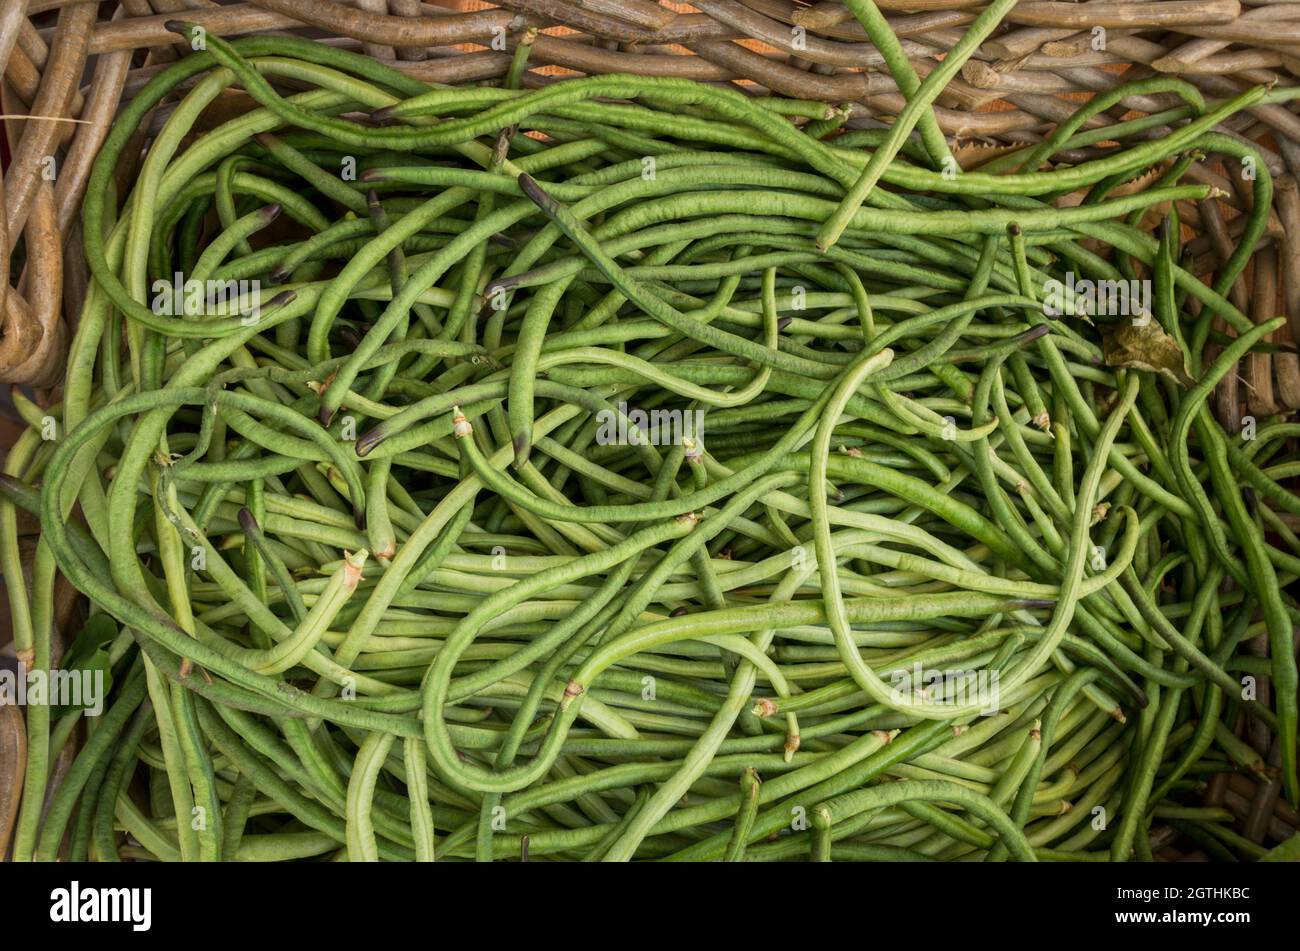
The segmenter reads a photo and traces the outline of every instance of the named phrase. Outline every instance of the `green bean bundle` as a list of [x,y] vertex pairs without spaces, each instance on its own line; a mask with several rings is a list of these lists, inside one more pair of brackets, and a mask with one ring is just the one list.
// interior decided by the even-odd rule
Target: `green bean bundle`
[[[841,131],[836,108],[669,79],[605,76],[522,90],[526,43],[501,88],[435,88],[340,48],[277,37],[226,41],[178,22],[195,51],[157,73],[122,112],[95,166],[82,227],[93,283],[72,345],[61,405],[24,408],[32,425],[5,462],[0,545],[21,657],[34,670],[52,667],[52,586],[62,572],[93,608],[74,655],[100,657],[113,685],[104,714],[29,708],[25,794],[13,844],[17,859],[350,860],[1123,860],[1152,858],[1152,830],[1167,819],[1234,856],[1262,853],[1195,795],[1217,772],[1278,776],[1296,801],[1295,599],[1286,589],[1300,573],[1292,423],[1261,419],[1247,442],[1208,412],[1210,390],[1282,322],[1254,323],[1226,298],[1265,227],[1271,185],[1262,159],[1238,248],[1209,285],[1185,267],[1179,213],[1216,192],[1183,179],[1192,162],[1253,154],[1215,125],[1282,93],[1258,89],[1209,103],[1183,81],[1159,77],[1097,96],[1046,140],[979,171],[956,172],[928,105],[1008,4],[993,3],[940,71],[898,82],[912,98],[891,131]],[[1136,92],[1170,97],[1160,138],[1148,118],[1088,128],[1089,119]],[[1143,286],[1151,304],[1121,315],[1060,287]],[[82,718],[93,728],[42,815],[51,762]],[[42,534],[29,583],[17,555],[17,510],[38,514]],[[123,195],[117,191],[138,135],[164,101],[171,105]],[[238,86],[257,106],[210,128],[206,110]],[[1263,724],[1277,736],[1275,763],[1240,736],[1243,722]],[[911,70],[892,37],[878,36],[892,69]]]

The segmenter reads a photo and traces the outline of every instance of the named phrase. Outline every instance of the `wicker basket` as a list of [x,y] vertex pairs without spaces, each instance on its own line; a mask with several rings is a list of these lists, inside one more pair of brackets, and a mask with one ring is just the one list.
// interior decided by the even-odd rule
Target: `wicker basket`
[[[0,5],[0,103],[4,117],[0,231],[0,381],[51,389],[61,377],[65,345],[85,296],[89,273],[80,252],[79,210],[92,162],[117,112],[157,70],[180,55],[182,40],[164,25],[179,14],[224,37],[284,31],[367,53],[429,82],[490,82],[506,72],[513,48],[531,27],[538,30],[526,83],[535,86],[581,75],[622,72],[735,84],[746,92],[843,102],[852,128],[879,125],[900,110],[903,99],[861,26],[839,0],[695,0],[691,4],[649,0],[441,0],[117,0],[4,0]],[[1095,0],[1088,2],[1021,2],[937,101],[936,116],[964,167],[971,168],[1009,146],[1038,141],[1087,97],[1126,81],[1163,73],[1182,77],[1217,99],[1254,85],[1300,83],[1300,3],[1224,0]],[[1258,145],[1276,182],[1269,232],[1233,292],[1234,303],[1260,321],[1285,311],[1293,340],[1300,336],[1300,116],[1284,105],[1264,105],[1233,118],[1225,130]],[[1300,408],[1300,360],[1288,353],[1252,357],[1219,388],[1217,410],[1224,423]],[[1209,279],[1229,253],[1253,194],[1235,170],[1208,165],[1192,172],[1226,192],[1184,216],[1196,271]],[[877,0],[923,76],[959,38],[982,4],[968,0]],[[1237,775],[1209,785],[1206,802],[1234,811],[1244,836],[1269,844],[1293,834],[1300,821],[1278,798],[1278,785]],[[1167,97],[1133,97],[1090,122],[1094,127],[1167,108]],[[21,736],[12,717],[0,728],[0,781],[11,781]],[[1153,844],[1164,859],[1205,858],[1194,845],[1170,835]],[[1273,738],[1248,724],[1245,737],[1267,758]],[[0,834],[13,804],[0,795]]]

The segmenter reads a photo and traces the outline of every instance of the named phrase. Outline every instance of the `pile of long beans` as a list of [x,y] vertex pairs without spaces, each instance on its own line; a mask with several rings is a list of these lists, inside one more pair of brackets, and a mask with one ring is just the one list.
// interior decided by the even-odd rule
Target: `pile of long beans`
[[[1172,78],[1148,79],[1096,96],[1045,140],[969,173],[956,168],[929,105],[1008,4],[998,2],[922,84],[890,35],[876,39],[910,102],[888,129],[845,130],[843,109],[670,79],[606,76],[522,90],[526,41],[500,87],[432,88],[372,60],[325,45],[268,36],[230,42],[175,23],[196,50],[156,74],[120,115],[95,166],[84,214],[85,253],[94,276],[57,408],[19,403],[32,423],[5,463],[0,544],[20,659],[50,668],[54,580],[61,571],[92,605],[79,657],[101,653],[113,687],[103,716],[30,706],[24,798],[13,841],[16,859],[552,859],[1117,861],[1152,858],[1152,829],[1174,827],[1214,855],[1255,858],[1264,852],[1197,797],[1213,774],[1248,770],[1296,794],[1296,599],[1284,589],[1300,575],[1293,423],[1259,419],[1247,441],[1211,416],[1206,397],[1282,320],[1256,324],[1226,298],[1266,227],[1271,181],[1261,160],[1239,245],[1209,285],[1185,268],[1179,212],[1216,194],[1183,176],[1206,157],[1251,158],[1252,147],[1212,129],[1237,111],[1288,95],[1259,89],[1219,102]],[[1150,312],[1112,316],[1067,299],[1060,314],[1044,307],[1046,287],[1076,280],[1152,282]],[[158,306],[174,278],[253,289],[219,305]],[[1165,113],[1095,128],[1088,120],[1134,94],[1169,97]],[[29,580],[17,553],[17,510],[39,514],[42,534]],[[256,106],[195,136],[196,123],[238,86]],[[1244,723],[1265,724],[1276,738],[1271,761],[1241,737]],[[57,784],[49,765],[84,724],[84,744]],[[146,131],[152,140],[124,195],[117,188]]]

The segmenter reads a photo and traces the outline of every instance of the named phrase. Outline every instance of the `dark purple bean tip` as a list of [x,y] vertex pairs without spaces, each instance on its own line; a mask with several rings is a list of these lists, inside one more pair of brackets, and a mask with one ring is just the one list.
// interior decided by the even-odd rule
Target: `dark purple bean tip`
[[366,193],[366,200],[368,205],[372,210],[380,207],[380,199],[378,193],[373,189],[368,189]]
[[164,22],[164,28],[168,31],[182,35],[187,35],[191,32],[192,25],[184,21],[178,20],[168,20]]
[[1009,224],[1007,228],[1008,234],[1013,237],[1019,237],[1022,233],[1022,229],[1018,224],[1013,222],[1014,223]]
[[370,117],[374,122],[383,123],[392,119],[395,106],[387,106],[370,112]]
[[1258,511],[1258,497],[1256,492],[1253,487],[1247,486],[1242,488],[1242,497],[1249,511],[1253,514]]
[[1039,339],[1049,334],[1052,328],[1047,324],[1039,324],[1013,338],[1018,347],[1022,347]]
[[514,438],[512,442],[515,455],[514,466],[517,469],[526,465],[529,459],[531,448],[531,442],[528,434],[524,433],[519,433]]
[[262,208],[261,211],[266,223],[268,224],[274,221],[279,217],[283,210],[282,205],[278,203],[273,203]]
[[524,195],[545,211],[549,211],[555,207],[555,203],[551,196],[544,191],[536,181],[526,174],[521,174],[517,180]]
[[1054,608],[1057,604],[1056,599],[1018,599],[1011,602],[1009,607],[1013,609],[1045,609]]
[[278,293],[266,304],[264,309],[275,308],[286,306],[294,301],[298,295],[296,290],[288,289]]
[[337,410],[324,405],[322,405],[318,412],[318,419],[321,425],[327,428],[332,422]]
[[669,617],[673,617],[673,618],[682,616],[688,613],[687,607],[681,606],[675,608],[670,612]]
[[384,180],[382,169],[374,168],[362,170],[359,176],[359,180],[363,182],[376,182]]
[[778,332],[783,331],[791,325],[795,318],[792,316],[785,316],[778,319],[777,325]]
[[260,534],[260,527],[252,512],[246,507],[241,507],[238,513],[238,521],[242,530],[245,534],[250,536]]
[[364,457],[387,436],[381,426],[376,426],[363,434],[355,441],[354,452],[359,457]]

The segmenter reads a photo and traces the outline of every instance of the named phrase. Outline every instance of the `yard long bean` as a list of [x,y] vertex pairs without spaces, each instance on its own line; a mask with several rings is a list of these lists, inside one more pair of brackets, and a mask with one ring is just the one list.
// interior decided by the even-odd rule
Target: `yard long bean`
[[[103,715],[45,808],[52,756],[84,711],[63,706],[28,717],[26,784],[15,858],[495,859],[634,860],[1124,860],[1151,854],[1155,823],[1194,830],[1218,849],[1253,859],[1261,850],[1213,824],[1189,790],[1216,769],[1266,770],[1296,801],[1295,500],[1285,481],[1298,471],[1295,424],[1269,419],[1247,443],[1206,408],[1211,389],[1282,322],[1254,323],[1225,297],[1264,233],[1271,186],[1263,163],[1239,242],[1211,282],[1189,271],[1177,223],[1218,192],[1188,173],[1199,162],[1254,154],[1218,126],[1265,96],[1264,90],[1212,101],[1178,78],[1145,79],[1099,94],[1030,150],[963,172],[934,120],[934,99],[1013,3],[991,2],[923,81],[874,3],[848,6],[879,48],[907,101],[886,132],[843,132],[843,111],[674,79],[611,75],[521,89],[532,32],[500,87],[436,87],[345,49],[283,37],[222,38],[172,21],[194,49],[156,73],[121,112],[92,171],[83,220],[89,287],[58,407],[17,402],[30,429],[9,454],[0,487],[0,557],[21,662],[49,669],[57,572],[89,599],[91,620],[64,658],[104,657],[112,688]],[[1110,143],[1081,128],[1132,94],[1181,97],[1161,140],[1120,122]],[[1239,735],[1241,711],[1277,732],[1281,768],[1269,767]],[[110,183],[163,103],[134,187],[119,197]],[[237,86],[255,105],[195,136],[212,103]],[[19,509],[41,519],[34,572],[21,564]],[[1268,674],[1268,696],[1238,695],[1242,671]],[[1110,830],[1082,825],[1070,806],[1117,816]],[[1116,282],[1132,277],[1155,291],[1148,307]],[[1088,161],[1055,162],[1087,135]],[[216,812],[201,830],[184,821],[194,808]],[[146,810],[128,792],[135,781],[154,791]]]

